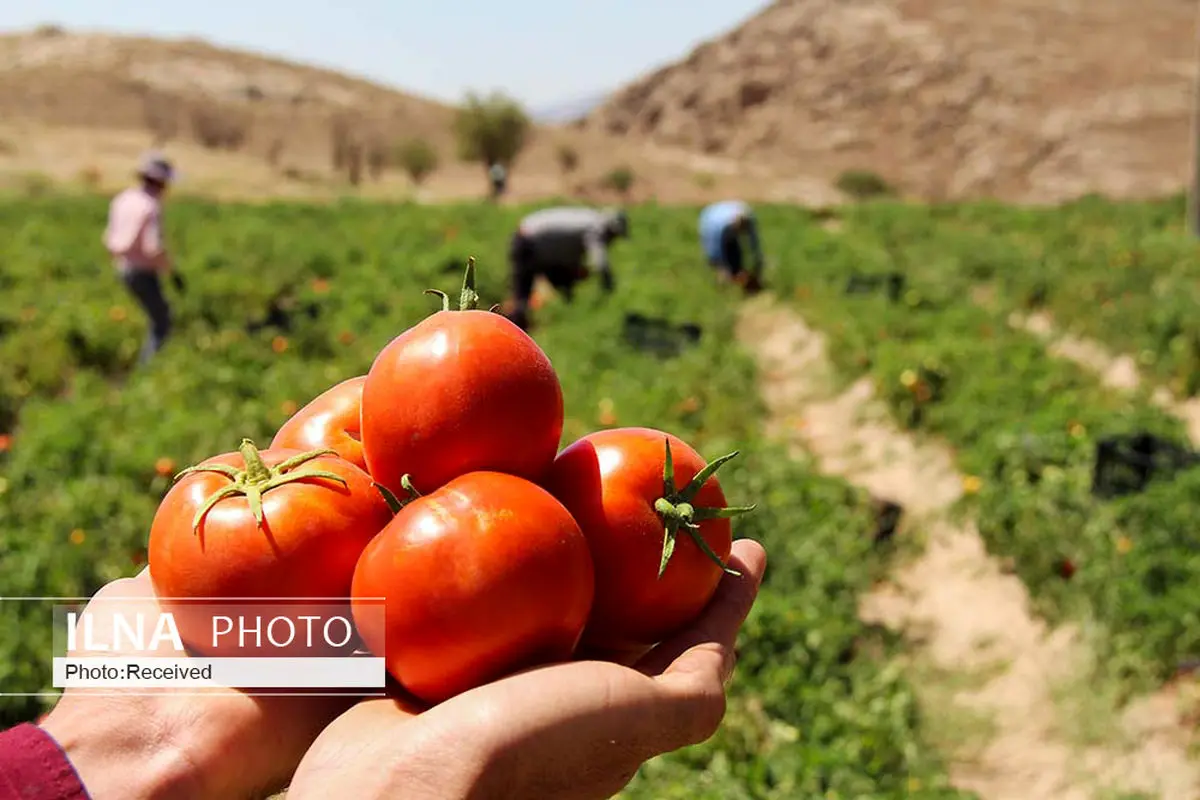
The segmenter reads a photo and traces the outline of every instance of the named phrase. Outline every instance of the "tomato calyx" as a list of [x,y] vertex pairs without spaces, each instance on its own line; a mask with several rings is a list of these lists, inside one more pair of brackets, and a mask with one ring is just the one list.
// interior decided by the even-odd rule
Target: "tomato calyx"
[[409,474],[405,473],[400,480],[400,486],[408,495],[407,499],[401,500],[388,488],[377,482],[373,482],[376,489],[382,494],[390,509],[394,515],[414,500],[418,499],[423,496],[413,485]]
[[698,547],[727,574],[741,576],[740,572],[731,568],[718,557],[700,534],[698,522],[721,518],[730,518],[753,511],[756,505],[718,508],[693,506],[692,501],[709,478],[713,476],[722,465],[738,455],[740,451],[735,451],[710,462],[696,474],[688,485],[681,489],[676,488],[674,480],[674,468],[669,439],[664,438],[665,450],[663,496],[655,501],[654,508],[664,523],[664,535],[663,548],[657,577],[662,577],[675,550],[677,537],[680,529],[686,531]]
[[264,524],[262,504],[262,494],[279,486],[308,478],[321,478],[335,481],[348,488],[347,480],[331,471],[312,469],[296,469],[319,456],[338,454],[332,449],[318,449],[298,454],[274,466],[265,465],[258,449],[250,439],[243,438],[239,447],[245,466],[241,469],[225,464],[203,464],[190,467],[180,472],[175,480],[192,473],[211,472],[223,475],[230,479],[231,483],[211,495],[193,518],[193,535],[198,534],[200,525],[208,511],[223,499],[240,495],[246,497],[259,528]]
[[[462,288],[460,294],[458,311],[478,310],[480,298],[475,287],[475,260],[473,256],[468,258]],[[451,311],[449,296],[445,292],[435,289],[427,289],[424,294],[439,296],[442,300],[443,311]],[[499,303],[488,308],[490,312],[499,313],[501,308]]]

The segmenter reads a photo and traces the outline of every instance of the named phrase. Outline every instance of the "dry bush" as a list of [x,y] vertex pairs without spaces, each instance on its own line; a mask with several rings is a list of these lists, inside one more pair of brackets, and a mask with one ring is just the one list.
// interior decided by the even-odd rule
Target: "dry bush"
[[372,180],[380,180],[392,163],[390,150],[386,142],[386,138],[380,131],[381,125],[369,123],[356,115],[337,115],[330,122],[330,163],[334,173],[344,175],[351,185],[357,186],[361,184],[365,172]]
[[77,180],[81,187],[90,192],[94,192],[99,190],[103,181],[103,177],[102,173],[98,167],[92,165],[80,169],[77,174]]
[[190,116],[192,134],[196,141],[205,149],[235,151],[240,150],[247,138],[250,127],[249,115],[239,110],[215,105],[200,105],[191,109]]
[[574,173],[577,169],[579,165],[579,153],[575,148],[568,144],[560,144],[557,150],[557,159],[561,170],[565,176]]
[[372,137],[364,146],[366,164],[371,179],[378,182],[391,164],[390,154],[387,146],[381,138]]
[[331,166],[334,173],[341,173],[347,169],[349,162],[349,153],[353,139],[353,126],[347,117],[334,117],[330,124]]
[[275,137],[268,146],[265,154],[265,158],[268,164],[273,168],[277,168],[285,150],[285,140],[281,137]]
[[146,96],[143,100],[143,115],[144,125],[151,134],[154,146],[161,146],[176,138],[179,134],[180,120],[178,109],[174,102],[164,100],[164,98]]

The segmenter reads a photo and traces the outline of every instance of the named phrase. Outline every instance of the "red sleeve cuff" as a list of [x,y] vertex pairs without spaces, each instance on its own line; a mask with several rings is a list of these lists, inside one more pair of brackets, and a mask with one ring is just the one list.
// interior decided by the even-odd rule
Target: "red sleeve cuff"
[[64,751],[50,735],[34,723],[25,723],[0,733],[0,800],[91,800],[79,777]]

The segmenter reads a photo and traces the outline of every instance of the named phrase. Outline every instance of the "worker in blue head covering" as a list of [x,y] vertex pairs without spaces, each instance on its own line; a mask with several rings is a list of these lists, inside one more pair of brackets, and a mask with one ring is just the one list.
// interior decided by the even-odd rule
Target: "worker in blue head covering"
[[719,280],[735,282],[746,288],[753,289],[759,288],[764,264],[755,216],[751,208],[744,202],[736,200],[728,200],[711,204],[702,210],[699,220],[699,232],[702,248],[710,266],[716,270]]

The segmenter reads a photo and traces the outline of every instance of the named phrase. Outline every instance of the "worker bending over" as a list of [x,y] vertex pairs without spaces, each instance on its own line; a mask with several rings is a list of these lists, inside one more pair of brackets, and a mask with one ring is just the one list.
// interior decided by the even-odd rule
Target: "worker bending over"
[[[701,245],[710,266],[716,269],[718,278],[723,281],[733,281],[746,288],[758,288],[761,284],[763,260],[754,212],[742,201],[730,200],[715,203],[703,208],[699,218],[699,232]],[[751,267],[747,269],[745,254],[743,248],[743,238],[749,246]]]
[[557,207],[538,211],[524,217],[511,241],[510,252],[512,295],[507,315],[512,321],[524,329],[529,326],[529,306],[535,280],[540,274],[568,301],[572,299],[575,285],[588,277],[591,271],[598,272],[605,292],[611,292],[615,286],[607,250],[615,240],[629,237],[628,219],[623,211],[614,209],[600,210],[583,207]]

